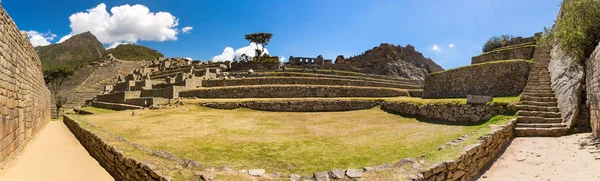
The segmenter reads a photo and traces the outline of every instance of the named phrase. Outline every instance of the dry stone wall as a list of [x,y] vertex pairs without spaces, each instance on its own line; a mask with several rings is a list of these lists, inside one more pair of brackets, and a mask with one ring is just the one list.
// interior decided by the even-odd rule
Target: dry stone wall
[[534,45],[530,45],[521,47],[517,47],[509,49],[490,52],[478,56],[472,57],[472,61],[471,64],[483,63],[488,62],[503,60],[509,60],[518,59],[531,60],[533,57],[536,46],[533,44]]
[[474,180],[487,166],[493,162],[496,157],[501,154],[502,150],[504,150],[514,137],[514,129],[516,125],[516,120],[512,120],[509,124],[495,128],[488,134],[479,138],[479,142],[478,143],[467,146],[462,153],[458,155],[455,159],[433,165],[432,167],[422,170],[420,173],[410,177],[414,180],[451,180],[455,181],[460,180]]
[[0,121],[0,164],[5,161],[7,157],[26,144],[26,142],[48,122],[50,118],[50,92],[46,87],[43,78],[40,60],[28,39],[26,34],[19,31],[13,20],[9,16],[3,7],[0,6]]
[[597,46],[591,57],[585,62],[586,70],[585,84],[586,88],[587,105],[589,108],[589,118],[592,132],[595,137],[600,137],[600,46]]
[[388,97],[407,96],[408,92],[400,89],[386,88],[357,87],[343,86],[332,86],[310,85],[268,85],[264,86],[254,86],[232,87],[205,88],[190,90],[186,90],[179,93],[179,97],[196,98],[283,98],[306,97]]
[[170,86],[170,87],[158,89],[146,90],[142,90],[140,96],[143,97],[155,97],[167,99],[174,99],[179,98],[179,94],[181,91],[187,89],[183,86]]
[[91,102],[92,106],[94,107],[106,109],[121,111],[122,110],[143,109],[143,107],[134,105],[124,104],[116,103],[98,102]]
[[520,60],[513,60],[509,61],[502,61],[478,64],[468,66],[431,74],[426,78],[423,95],[424,98],[450,98],[465,97],[468,95],[503,96],[515,96],[520,94],[526,85],[531,65],[531,62]]
[[129,181],[148,180],[164,181],[171,180],[167,177],[162,176],[154,170],[157,166],[140,162],[132,158],[125,156],[122,151],[106,142],[99,136],[92,132],[81,127],[79,123],[67,116],[64,116],[64,123],[75,136],[88,152],[93,157],[117,180]]
[[345,111],[369,109],[379,105],[383,101],[373,100],[296,100],[290,101],[258,101],[236,102],[218,102],[204,103],[202,106],[219,109],[228,109],[247,108],[255,110],[285,112],[317,112],[340,111]]
[[110,103],[125,103],[126,99],[139,98],[141,95],[141,91],[128,91],[126,92],[121,92],[99,95],[96,97],[96,101]]
[[460,104],[456,103],[449,103],[427,104],[420,105],[408,102],[384,102],[381,106],[384,110],[397,113],[422,117],[452,122],[458,122],[462,123],[486,121],[494,116],[511,112],[515,112],[513,107],[503,104],[491,103],[483,105]]
[[246,78],[240,79],[218,80],[203,80],[203,87],[212,87],[233,86],[256,85],[286,85],[293,84],[316,85],[330,85],[353,86],[376,87],[385,87],[407,89],[420,89],[421,87],[413,85],[399,84],[385,82],[381,82],[360,80],[343,79],[329,78],[320,78],[298,77],[262,77],[258,78]]

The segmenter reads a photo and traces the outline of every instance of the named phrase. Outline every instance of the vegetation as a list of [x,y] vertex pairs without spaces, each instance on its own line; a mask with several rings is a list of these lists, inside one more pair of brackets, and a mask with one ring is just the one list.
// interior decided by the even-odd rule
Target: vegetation
[[[252,59],[253,62],[262,63],[279,63],[279,57],[275,56],[271,56],[265,53],[264,48],[269,44],[271,37],[272,39],[272,34],[270,33],[259,33],[246,34],[245,39],[252,43],[254,43],[257,45],[257,49],[255,49],[255,55]],[[240,61],[248,61],[248,56],[244,57],[243,58],[243,54],[242,57],[235,57]]]
[[43,71],[44,76],[44,80],[48,88],[51,90],[52,98],[54,98],[56,107],[58,112],[59,112],[63,105],[67,103],[67,99],[65,97],[57,96],[59,91],[62,86],[64,82],[70,79],[70,76],[74,74],[74,70],[73,67],[67,66],[54,66],[54,67],[47,69]]
[[[365,110],[342,112],[288,113],[255,111],[246,109],[220,110],[188,105],[172,109],[160,110],[141,110],[138,116],[133,116],[127,111],[85,116],[79,116],[79,119],[89,122],[127,140],[155,150],[164,150],[181,157],[200,161],[205,165],[221,166],[226,165],[241,169],[252,168],[263,168],[271,172],[310,174],[316,171],[330,170],[338,168],[359,168],[395,162],[402,158],[426,155],[429,162],[433,162],[453,158],[468,144],[475,142],[479,136],[488,133],[490,124],[504,124],[514,117],[506,116],[498,116],[483,124],[463,126],[428,123],[387,113],[377,108]],[[461,145],[438,152],[439,146],[471,132],[476,133]],[[139,155],[142,160],[147,160],[149,156]],[[122,120],[127,116],[127,121]]]
[[600,2],[593,0],[568,0],[570,1],[563,1],[561,14],[556,23],[555,29],[553,30],[553,34],[560,45],[566,52],[578,60],[583,60],[591,54],[600,41],[600,17]]
[[511,35],[503,35],[499,36],[494,36],[487,40],[482,49],[483,52],[488,52],[494,50],[494,49],[502,47],[506,45],[508,41],[512,40],[514,37]]
[[103,44],[98,41],[95,36],[88,32],[76,35],[61,43],[35,47],[35,49],[41,61],[43,70],[47,71],[55,69],[69,69],[76,70],[81,67],[88,65],[92,62],[99,60],[103,55],[105,50]]
[[134,61],[149,60],[153,60],[159,57],[163,57],[165,56],[161,53],[157,51],[147,47],[141,45],[131,44],[122,44],[112,49],[107,50],[106,55],[111,54],[116,58],[122,60]]

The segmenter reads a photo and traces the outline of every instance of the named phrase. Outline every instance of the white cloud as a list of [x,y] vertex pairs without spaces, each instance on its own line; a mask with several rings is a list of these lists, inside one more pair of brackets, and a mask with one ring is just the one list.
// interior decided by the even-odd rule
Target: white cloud
[[72,37],[72,35],[70,34],[68,34],[59,39],[60,40],[56,43],[61,43],[68,39]]
[[183,59],[186,59],[190,61],[194,60],[190,57],[186,57]]
[[436,51],[440,51],[440,49],[439,45],[433,45],[432,50],[438,52]]
[[[256,53],[255,50],[257,48],[262,48],[262,46],[254,43],[250,43],[250,45],[235,50],[231,47],[226,47],[221,55],[214,56],[212,60],[216,62],[223,61],[233,60],[236,56],[240,56],[243,54],[245,54],[250,57],[254,57]],[[269,54],[267,49],[265,47],[263,54]]]
[[113,45],[120,43],[135,43],[140,40],[145,41],[158,41],[177,40],[177,33],[178,19],[168,12],[150,12],[149,8],[143,5],[137,4],[132,6],[127,4],[125,5],[112,7],[109,13],[105,4],[101,3],[95,7],[84,12],[80,12],[73,14],[69,17],[71,30],[70,36],[89,31],[97,37],[100,42]]
[[280,62],[284,62],[286,60],[284,56],[280,56],[279,59]]
[[188,27],[183,27],[182,29],[182,33],[190,33],[191,30],[193,30],[193,27],[186,26]]
[[45,33],[41,33],[31,30],[33,31],[23,31],[27,34],[29,39],[31,43],[34,47],[41,46],[43,46],[51,44],[50,41],[52,41],[57,35],[49,33],[51,32]]
[[449,44],[449,46],[448,44],[449,48],[454,48],[455,46],[455,44]]
[[125,42],[113,42],[115,43],[111,43],[107,48],[108,49],[116,48],[118,45],[125,44],[131,44],[133,43]]

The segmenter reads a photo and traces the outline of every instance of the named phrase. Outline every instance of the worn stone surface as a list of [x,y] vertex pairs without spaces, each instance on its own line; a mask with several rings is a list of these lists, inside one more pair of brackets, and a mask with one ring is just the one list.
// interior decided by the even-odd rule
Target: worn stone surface
[[342,170],[336,169],[338,170],[333,170],[329,172],[330,177],[333,179],[341,179],[345,177],[345,173],[344,170]]
[[29,41],[26,34],[18,29],[15,23],[9,16],[2,6],[0,6],[0,96],[0,163],[4,162],[8,156],[12,154],[21,147],[50,120],[50,93],[45,85],[41,68],[41,62],[33,47]]
[[205,103],[201,105],[208,107],[220,109],[228,109],[247,108],[255,110],[272,111],[299,112],[311,112],[334,111],[345,111],[356,110],[369,109],[379,105],[380,101],[365,101],[343,100],[295,100],[291,101],[257,101],[235,102],[219,102]]
[[357,169],[350,169],[346,170],[346,175],[351,178],[358,178],[362,177],[363,170]]
[[179,97],[194,98],[283,98],[306,97],[391,97],[404,96],[408,95],[408,92],[404,90],[391,88],[356,87],[346,86],[333,86],[311,85],[266,85],[262,86],[248,86],[230,87],[206,88],[183,91],[179,93]]
[[557,107],[559,108],[563,122],[567,123],[570,127],[578,117],[584,78],[585,75],[583,66],[580,61],[569,56],[561,49],[559,45],[555,45],[551,52],[551,57],[548,69],[550,73],[552,85],[558,103]]
[[416,85],[404,84],[400,84],[388,82],[383,82],[371,80],[357,80],[349,79],[329,78],[303,77],[253,77],[249,78],[235,79],[217,80],[219,79],[211,80],[205,80],[201,83],[203,87],[214,87],[233,86],[256,85],[281,85],[290,84],[313,85],[330,85],[353,86],[376,87],[388,87],[392,88],[413,89],[420,89],[421,87]]
[[490,96],[485,96],[471,95],[467,95],[467,104],[487,104],[485,103],[490,102],[494,99]]
[[513,60],[509,61],[503,61],[472,65],[448,70],[441,72],[430,74],[425,80],[423,98],[453,98],[466,97],[467,95],[502,96],[513,96],[518,95],[522,92],[526,85],[531,65],[530,62],[523,60]]
[[317,172],[314,174],[316,181],[329,181],[330,179],[329,180],[329,176],[328,172]]
[[259,177],[264,175],[265,174],[265,170],[263,169],[249,169],[248,172],[248,174],[255,176],[258,176]]
[[441,120],[451,122],[473,122],[486,121],[496,115],[505,113],[509,110],[507,105],[490,103],[490,104],[481,105],[459,104],[454,103],[434,104],[429,104],[419,105],[408,102],[384,102],[381,106],[384,110],[402,114],[422,116],[423,117]]

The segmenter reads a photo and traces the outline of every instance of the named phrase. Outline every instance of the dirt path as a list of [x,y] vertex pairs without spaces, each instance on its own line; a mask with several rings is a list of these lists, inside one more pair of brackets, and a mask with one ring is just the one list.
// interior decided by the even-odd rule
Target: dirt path
[[479,179],[481,181],[518,181],[516,180],[539,181],[596,181],[600,180],[600,160],[595,160],[595,155],[590,153],[591,149],[585,148],[580,150],[579,141],[590,134],[579,134],[555,138],[543,138],[535,137],[514,139],[505,152],[491,167],[488,171],[483,174]]
[[0,170],[0,180],[21,181],[36,181],[40,180],[55,181],[107,181],[114,180],[99,164],[95,159],[91,157],[88,153],[80,144],[64,124],[62,121],[52,121],[32,139],[21,153],[14,157]]

